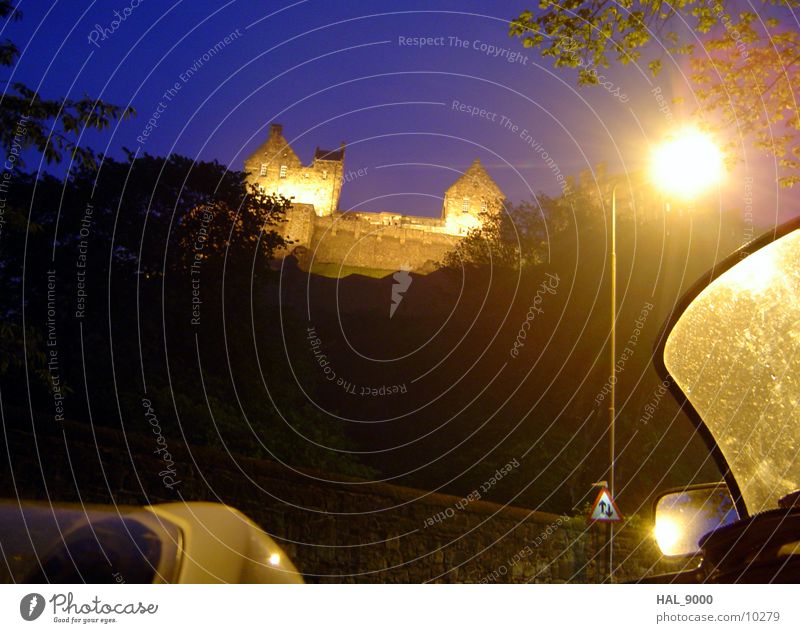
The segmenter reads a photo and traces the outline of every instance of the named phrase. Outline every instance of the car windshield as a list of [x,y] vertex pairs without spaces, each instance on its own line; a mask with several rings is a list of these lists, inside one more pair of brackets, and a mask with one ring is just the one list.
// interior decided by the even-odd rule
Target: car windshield
[[800,282],[800,230],[796,230],[744,259],[719,277],[698,295],[683,314],[669,335],[664,354],[666,368],[707,425],[723,453],[738,484],[750,514],[776,507],[778,498],[800,488]]

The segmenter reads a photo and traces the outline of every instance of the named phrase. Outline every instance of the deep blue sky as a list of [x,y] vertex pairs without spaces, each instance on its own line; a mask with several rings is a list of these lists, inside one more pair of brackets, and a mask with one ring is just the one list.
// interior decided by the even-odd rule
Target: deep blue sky
[[[88,39],[97,25],[110,30],[114,13],[131,6],[131,0],[98,2],[19,2],[25,18],[4,30],[24,51],[12,78],[39,88],[44,97],[93,95],[114,103],[135,106],[139,116],[103,133],[92,133],[86,139],[92,147],[119,158],[123,147],[159,155],[175,152],[206,160],[216,159],[237,169],[265,137],[270,122],[282,122],[287,138],[303,160],[309,162],[316,145],[328,148],[347,141],[347,170],[366,169],[367,174],[344,185],[342,207],[438,215],[444,188],[478,156],[512,201],[531,197],[533,191],[560,192],[553,171],[541,158],[541,150],[553,157],[562,173],[574,174],[604,160],[612,173],[643,166],[648,143],[659,139],[670,127],[650,89],[661,85],[665,95],[680,93],[685,85],[680,68],[669,68],[656,82],[636,67],[610,70],[607,75],[629,99],[627,104],[600,87],[574,89],[575,71],[552,72],[548,64],[507,36],[507,21],[537,3],[533,0],[498,2],[479,1],[329,2],[320,0],[252,2],[170,1],[142,0],[118,29],[93,45]],[[757,156],[749,155],[749,168],[757,177],[755,192],[761,221],[788,214],[767,170],[759,172]],[[219,41],[237,30],[242,34],[212,57],[186,82],[180,76]],[[743,195],[741,168],[732,176],[723,193],[726,207],[740,207]],[[476,41],[527,56],[527,62],[512,62],[503,56],[493,57],[473,46]],[[399,45],[399,37],[444,37],[444,45],[421,49]],[[497,113],[494,122],[453,110],[453,101]],[[142,146],[137,140],[160,101],[164,105],[157,127]],[[691,111],[691,98],[684,110],[672,105],[673,120],[681,121]],[[538,152],[520,136],[524,128],[541,144]],[[177,82],[181,88],[169,102],[162,95]],[[501,115],[519,126],[516,132],[500,126]],[[452,45],[451,36],[470,42],[466,48]]]

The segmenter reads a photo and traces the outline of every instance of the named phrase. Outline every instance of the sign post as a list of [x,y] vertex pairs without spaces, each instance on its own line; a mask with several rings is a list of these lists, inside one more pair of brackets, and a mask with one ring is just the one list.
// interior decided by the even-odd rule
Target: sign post
[[605,523],[607,527],[606,540],[606,546],[608,549],[608,572],[607,572],[609,583],[613,581],[613,528],[614,524],[622,521],[623,517],[609,489],[606,481],[601,481],[593,485],[601,487],[588,515],[587,520],[593,523]]

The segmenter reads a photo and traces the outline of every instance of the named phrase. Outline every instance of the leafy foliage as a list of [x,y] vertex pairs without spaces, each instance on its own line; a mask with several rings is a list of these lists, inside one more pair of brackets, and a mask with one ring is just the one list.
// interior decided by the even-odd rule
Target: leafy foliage
[[[569,0],[558,2],[546,0],[539,2],[539,11],[526,10],[510,23],[509,35],[521,38],[524,47],[537,48],[544,57],[553,57],[555,67],[576,67],[586,65],[579,73],[580,85],[597,83],[588,67],[609,67],[610,57],[623,64],[639,61],[644,47],[658,30],[672,18],[679,15],[694,21],[695,29],[704,34],[717,22],[711,5],[701,0],[681,0],[669,3],[658,0],[645,0],[640,2],[604,0],[597,1]],[[692,52],[692,45],[681,42],[677,31],[668,31],[661,34],[662,39],[668,43],[668,52]],[[658,72],[658,65],[651,69]]]
[[743,139],[752,139],[756,146],[772,154],[778,159],[782,174],[780,181],[783,186],[791,186],[800,181],[800,111],[798,107],[796,90],[800,83],[800,33],[792,29],[781,29],[777,20],[768,21],[769,42],[755,25],[756,15],[748,13],[741,15],[740,22],[706,44],[707,55],[692,58],[693,79],[696,83],[695,93],[706,111],[718,113],[719,121],[717,127],[734,131],[737,135],[726,144],[729,155],[739,148]]
[[465,237],[457,243],[454,249],[448,252],[442,264],[447,267],[458,268],[464,265],[484,265],[517,268],[537,260],[538,249],[534,244],[538,242],[541,225],[537,220],[539,216],[531,203],[526,203],[516,206],[506,203],[504,211],[499,213],[491,212],[484,212],[479,215],[481,223],[478,227],[471,229]]
[[467,265],[485,265],[514,269],[527,269],[550,261],[554,256],[554,251],[560,242],[579,231],[589,235],[602,228],[604,209],[599,200],[598,182],[590,182],[588,175],[584,174],[578,184],[571,176],[565,195],[553,197],[543,193],[537,194],[534,200],[513,204],[506,202],[502,213],[483,213],[481,219],[483,224],[471,230],[446,256],[441,264],[452,269]]
[[[49,164],[59,163],[67,157],[78,165],[97,166],[96,154],[89,148],[80,146],[77,140],[85,129],[105,130],[114,121],[135,115],[135,110],[130,106],[124,107],[104,102],[86,95],[79,99],[46,99],[22,82],[4,81],[6,88],[0,100],[0,147],[7,155],[15,155],[17,169],[23,165],[22,153],[31,148],[41,153]],[[0,42],[0,67],[12,67],[19,55],[19,49],[11,40],[5,39]],[[11,0],[0,0],[0,20],[19,20],[23,16],[13,5]]]
[[[284,197],[267,195],[256,186],[242,181],[241,185],[248,193],[242,197],[242,204],[235,208],[221,200],[204,201],[193,206],[181,220],[178,229],[178,254],[184,267],[188,270],[194,261],[204,262],[236,255],[229,248],[230,244],[246,245],[248,254],[258,258],[270,259],[275,248],[286,246],[284,238],[272,228],[285,219],[285,213],[292,203]],[[203,236],[202,244],[198,242],[198,236]]]
[[[26,223],[6,224],[0,275],[4,324],[0,329],[1,373],[5,403],[24,407],[27,388],[38,408],[46,412],[52,399],[42,335],[49,312],[53,310],[58,346],[58,370],[67,417],[113,428],[117,422],[128,432],[141,431],[141,399],[145,396],[155,404],[164,435],[173,439],[350,475],[368,476],[371,472],[346,452],[350,446],[338,422],[307,406],[305,396],[291,384],[281,355],[278,316],[267,298],[273,249],[284,243],[275,226],[283,220],[289,201],[264,195],[248,187],[246,175],[214,162],[196,162],[184,156],[129,156],[124,162],[105,158],[98,173],[84,164],[65,182],[51,176],[17,175],[9,193],[9,209],[27,209],[40,231],[25,235]],[[203,319],[191,327],[194,291],[198,292]],[[49,270],[55,270],[55,295],[48,295]],[[85,295],[85,308],[76,303],[79,282]],[[41,375],[40,384],[29,384],[28,377],[33,370]],[[27,330],[22,338],[23,308]],[[75,267],[86,256],[86,268]],[[337,453],[319,446],[342,449]]]
[[[0,98],[0,148],[7,156],[18,178],[25,179],[19,172],[24,165],[22,154],[26,149],[34,148],[45,156],[48,163],[60,163],[66,151],[79,166],[96,166],[95,156],[91,149],[78,146],[73,137],[87,128],[104,129],[114,120],[134,115],[132,107],[124,108],[86,97],[79,100],[65,99],[46,100],[21,82],[4,82],[5,88]],[[5,322],[0,329],[0,348],[3,352],[3,359],[0,363],[0,376],[24,366],[20,356],[12,355],[9,350],[23,348],[27,351],[27,360],[38,379],[46,383],[49,379],[44,370],[44,354],[41,338],[35,331]],[[12,234],[19,231],[26,231],[30,235],[37,233],[41,227],[26,217],[23,204],[15,205],[12,200],[5,208],[6,231]],[[19,49],[11,39],[0,39],[0,67],[12,67],[19,55]],[[7,255],[0,264],[0,280],[9,283],[2,288],[6,299],[13,298],[12,288],[18,286],[19,279],[8,279],[8,272],[14,269],[9,260],[14,258]],[[22,13],[8,0],[0,0],[0,21],[10,22],[22,19]],[[0,316],[7,318],[19,309],[19,303],[6,301],[0,308]],[[58,123],[62,129],[55,129]]]
[[[554,67],[579,68],[578,85],[597,84],[596,67],[607,67],[613,62],[624,64],[639,62],[649,43],[658,40],[668,55],[691,55],[692,76],[704,125],[736,139],[728,144],[727,150],[732,153],[746,138],[775,156],[783,170],[778,182],[789,187],[800,180],[800,122],[794,86],[800,85],[800,35],[788,22],[794,19],[793,12],[800,4],[797,0],[761,0],[769,19],[763,19],[753,10],[733,15],[722,1],[682,0],[668,3],[660,0],[624,1],[602,0],[567,0],[560,2],[543,0],[536,11],[526,10],[510,23],[509,35],[521,39],[523,46],[537,49],[544,58],[552,58]],[[663,60],[657,57],[646,62],[650,72],[656,76],[663,67]],[[687,24],[697,39],[692,39],[678,28]],[[773,16],[779,11],[785,11],[786,25]]]
[[[214,162],[199,162],[183,156],[156,157],[146,154],[120,161],[98,155],[77,141],[86,129],[103,130],[135,111],[86,96],[80,99],[46,99],[20,82],[9,82],[0,103],[0,147],[13,162],[13,184],[4,195],[3,257],[0,261],[0,376],[5,404],[27,406],[26,393],[40,411],[51,411],[53,378],[48,362],[57,339],[57,373],[67,417],[132,432],[142,429],[142,397],[155,402],[163,432],[172,439],[217,446],[254,457],[265,457],[351,475],[370,476],[373,472],[351,457],[340,425],[312,409],[288,381],[277,350],[263,350],[265,362],[254,356],[254,345],[275,346],[276,314],[264,299],[273,250],[286,244],[275,228],[284,219],[289,200],[270,196],[248,185],[246,175]],[[50,164],[70,160],[70,176],[65,182],[44,173],[38,176],[24,172],[24,151],[38,151]],[[0,66],[12,67],[20,51],[9,39],[0,41]],[[21,18],[9,0],[0,0],[0,21]],[[193,297],[202,297],[203,320],[190,329]],[[274,407],[270,407],[264,384],[271,388]],[[54,338],[44,344],[44,331]],[[275,411],[289,412],[283,420]]]

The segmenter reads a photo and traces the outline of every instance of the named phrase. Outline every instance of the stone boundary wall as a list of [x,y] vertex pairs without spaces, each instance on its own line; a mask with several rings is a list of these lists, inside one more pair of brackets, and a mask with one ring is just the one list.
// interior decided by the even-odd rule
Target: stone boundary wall
[[[183,445],[177,439],[165,439],[173,465],[174,479],[164,478],[164,462],[155,438],[146,434],[146,424],[141,424],[137,435],[66,422],[62,428],[34,437],[29,428],[4,428],[2,454],[11,456],[11,468],[0,468],[0,497],[93,503],[140,504],[174,501],[179,499],[217,501],[236,507],[257,522],[279,542],[309,582],[487,582],[510,583],[535,582],[603,582],[605,572],[601,550],[606,534],[602,528],[588,528],[584,520],[380,483],[369,483],[306,470],[293,470],[270,461],[233,457],[215,449]],[[667,570],[648,537],[630,526],[622,529],[616,540],[617,582]],[[52,419],[37,423],[37,430],[53,425]]]

